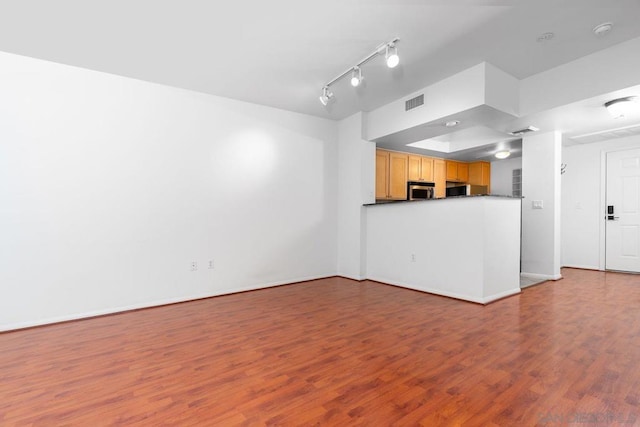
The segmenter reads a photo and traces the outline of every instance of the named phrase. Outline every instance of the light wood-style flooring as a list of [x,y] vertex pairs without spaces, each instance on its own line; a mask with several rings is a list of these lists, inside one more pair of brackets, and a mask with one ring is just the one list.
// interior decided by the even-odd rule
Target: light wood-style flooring
[[311,425],[328,426],[428,426],[639,425],[640,419],[640,276],[564,269],[564,279],[527,288],[521,294],[483,306],[376,283],[333,278],[0,334],[0,425],[5,426],[161,426]]

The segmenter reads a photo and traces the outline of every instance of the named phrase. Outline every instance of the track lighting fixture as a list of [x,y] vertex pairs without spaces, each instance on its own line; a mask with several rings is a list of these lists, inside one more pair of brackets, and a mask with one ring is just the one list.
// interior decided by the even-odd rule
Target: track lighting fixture
[[324,87],[323,86],[323,91],[321,96],[319,97],[320,101],[324,106],[328,105],[328,104],[330,100],[333,96],[333,94],[329,89],[328,85]]
[[361,69],[357,66],[353,68],[353,71],[351,80],[351,84],[354,88],[355,87],[359,86],[362,81],[362,74]]
[[375,57],[379,55],[384,55],[386,63],[389,68],[393,68],[399,64],[399,59],[396,44],[399,40],[399,38],[394,38],[394,39],[377,47],[375,51],[360,61],[355,65],[325,84],[322,89],[322,94],[319,99],[323,106],[327,106],[330,101],[334,96],[329,87],[347,75],[351,74],[351,85],[355,87],[359,86],[363,80],[361,66],[368,62]]
[[386,47],[386,52],[385,57],[387,66],[390,68],[395,68],[399,63],[399,57],[397,53],[397,48],[394,43],[389,43]]

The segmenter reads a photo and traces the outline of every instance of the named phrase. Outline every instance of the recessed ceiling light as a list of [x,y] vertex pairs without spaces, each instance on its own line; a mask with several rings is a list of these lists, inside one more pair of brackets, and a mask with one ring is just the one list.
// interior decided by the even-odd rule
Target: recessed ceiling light
[[460,121],[458,120],[454,120],[450,121],[447,121],[445,124],[446,127],[454,127],[460,124]]
[[510,156],[510,152],[508,151],[500,151],[496,153],[495,152],[495,157],[499,159],[505,159],[509,157]]
[[612,30],[613,24],[611,23],[608,22],[600,24],[593,28],[593,33],[597,36],[602,36],[607,34]]
[[550,40],[554,38],[555,34],[552,32],[546,32],[537,37],[537,42],[545,42]]

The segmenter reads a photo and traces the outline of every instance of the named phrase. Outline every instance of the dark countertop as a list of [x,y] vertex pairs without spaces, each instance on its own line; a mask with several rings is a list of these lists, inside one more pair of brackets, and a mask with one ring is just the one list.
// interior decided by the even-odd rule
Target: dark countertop
[[488,197],[501,198],[518,199],[522,199],[522,197],[518,197],[506,195],[488,194],[484,194],[482,195],[456,196],[452,196],[444,198],[427,199],[413,200],[400,200],[378,201],[375,203],[364,204],[363,206],[372,206],[392,204],[403,203],[408,203],[431,202],[441,200],[463,199],[477,197]]

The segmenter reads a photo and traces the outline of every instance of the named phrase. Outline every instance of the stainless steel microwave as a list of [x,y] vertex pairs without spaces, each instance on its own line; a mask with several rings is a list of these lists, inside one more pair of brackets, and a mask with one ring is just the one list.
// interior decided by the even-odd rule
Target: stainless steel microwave
[[435,184],[430,182],[414,181],[407,181],[407,200],[416,200],[433,199],[435,196]]

